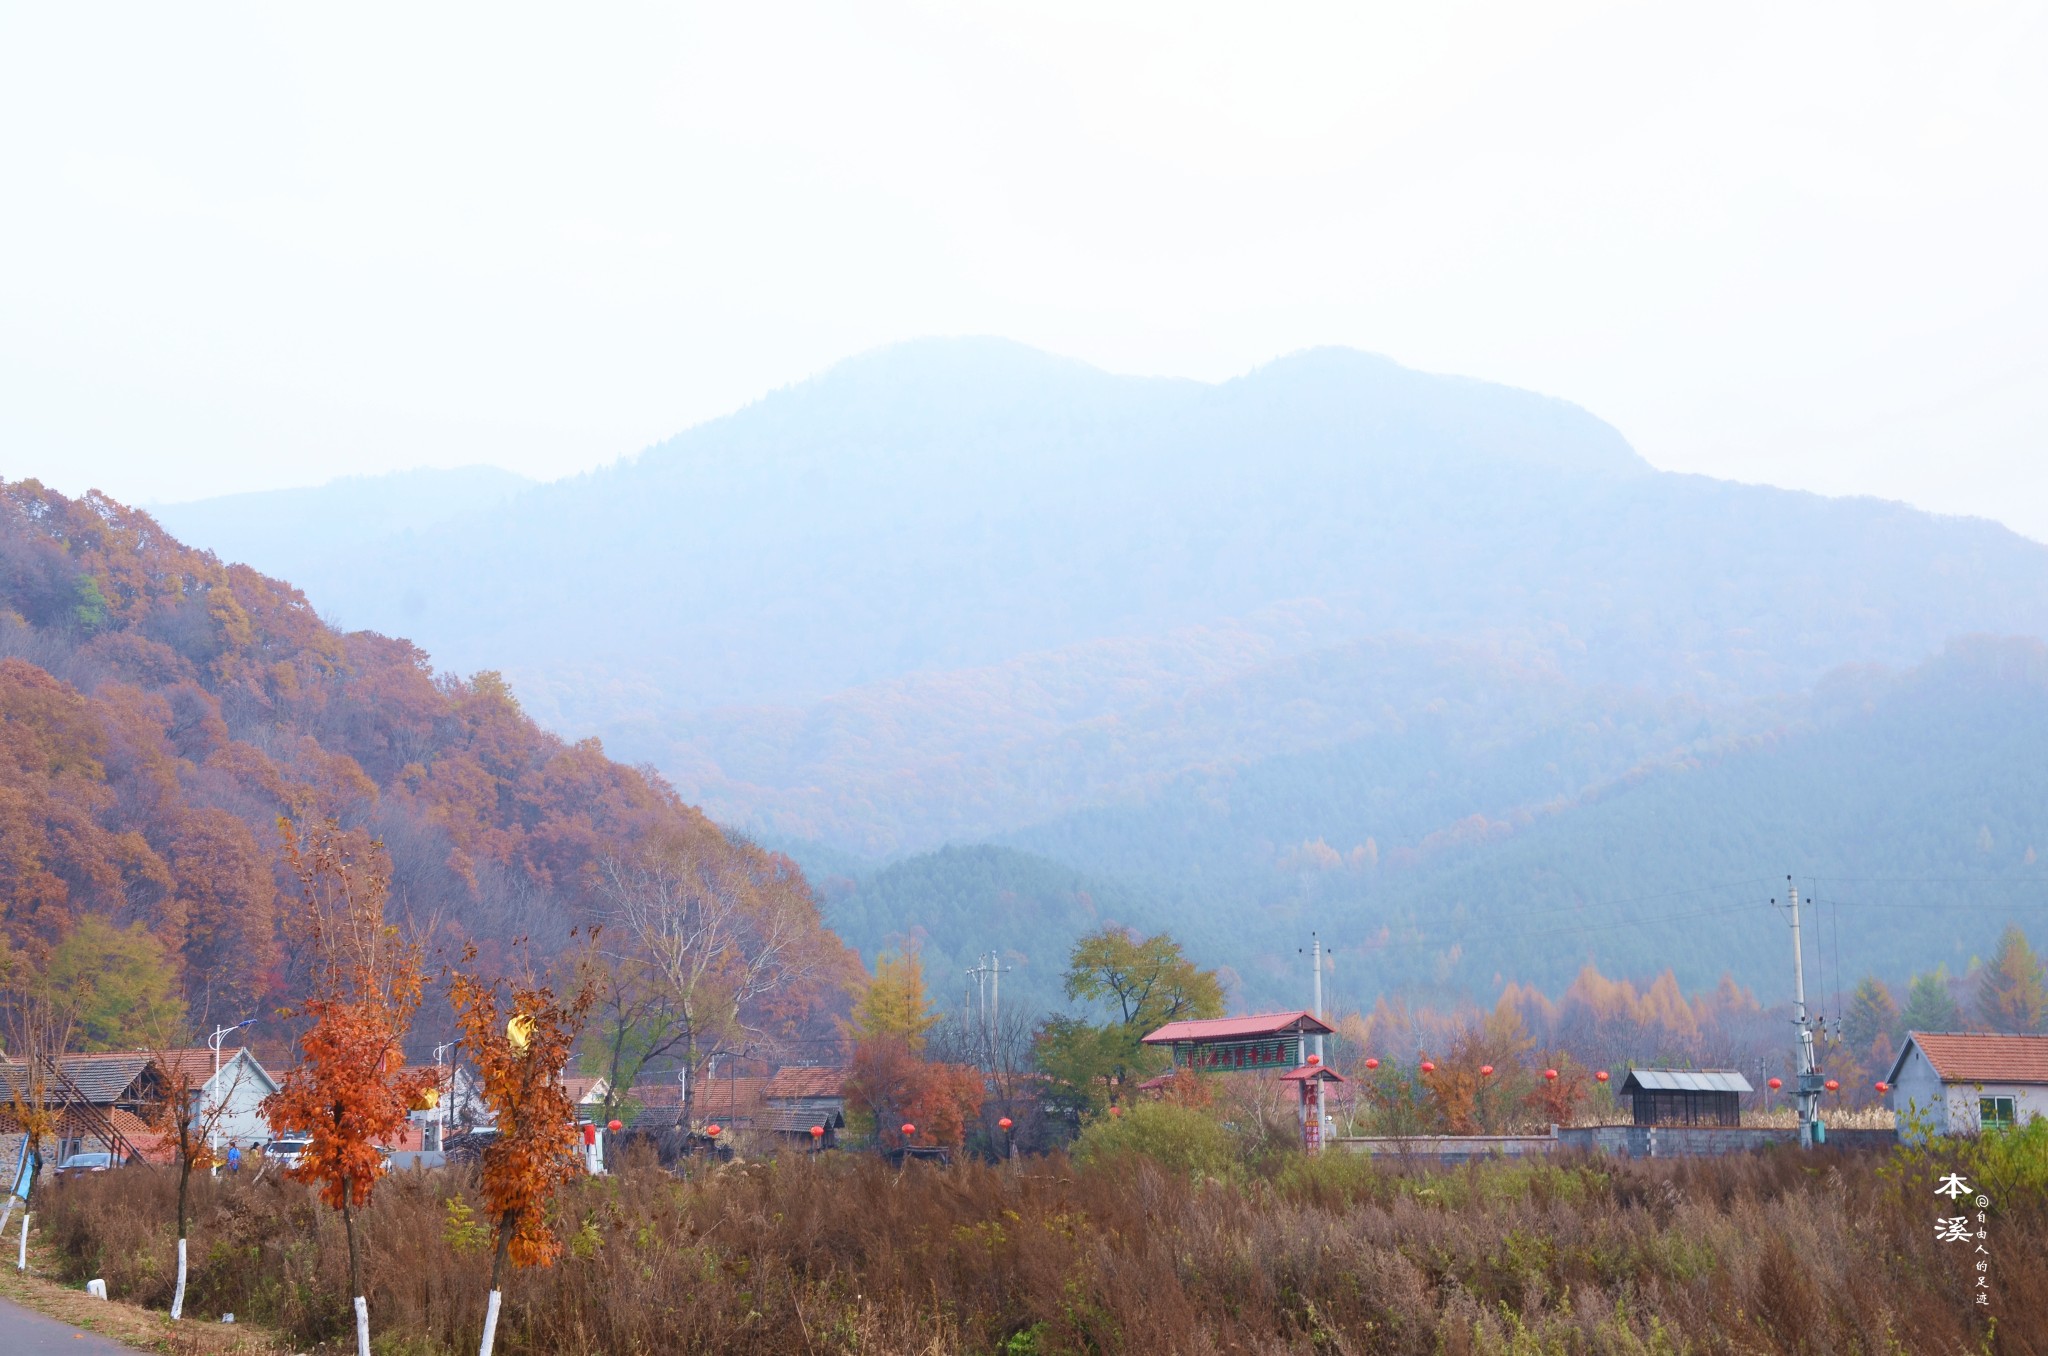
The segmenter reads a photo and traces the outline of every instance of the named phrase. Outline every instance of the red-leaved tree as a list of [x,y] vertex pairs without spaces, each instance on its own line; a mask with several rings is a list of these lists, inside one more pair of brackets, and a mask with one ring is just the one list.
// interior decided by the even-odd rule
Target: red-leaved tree
[[[550,1265],[560,1253],[561,1242],[547,1223],[547,1207],[556,1190],[580,1172],[574,1104],[561,1080],[572,1049],[594,999],[594,988],[586,982],[566,1003],[541,983],[505,986],[458,972],[451,978],[451,998],[469,1058],[477,1069],[481,1099],[495,1116],[497,1132],[483,1152],[481,1188],[497,1233],[481,1354],[492,1352],[507,1261],[519,1267]],[[475,961],[474,947],[465,952],[465,964]]]
[[319,1185],[322,1200],[343,1215],[360,1356],[369,1356],[368,1319],[355,1215],[369,1201],[383,1166],[379,1145],[400,1135],[410,1110],[433,1079],[430,1071],[404,1072],[403,1041],[422,996],[423,949],[385,921],[387,882],[377,846],[328,822],[299,833],[288,820],[280,820],[284,851],[302,889],[301,938],[310,972],[308,997],[285,1015],[310,1022],[299,1041],[301,1058],[263,1108],[271,1126],[304,1134],[309,1144],[292,1176]]

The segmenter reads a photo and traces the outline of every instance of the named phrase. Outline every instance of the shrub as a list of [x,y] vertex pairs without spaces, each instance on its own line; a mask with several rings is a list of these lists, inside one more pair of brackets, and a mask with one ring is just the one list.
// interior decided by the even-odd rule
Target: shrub
[[1228,1177],[1237,1171],[1237,1144],[1230,1132],[1211,1116],[1199,1110],[1167,1102],[1147,1101],[1125,1108],[1120,1116],[1104,1115],[1088,1125],[1077,1139],[1073,1151],[1076,1161],[1087,1164],[1137,1155],[1150,1160],[1166,1171],[1193,1176]]

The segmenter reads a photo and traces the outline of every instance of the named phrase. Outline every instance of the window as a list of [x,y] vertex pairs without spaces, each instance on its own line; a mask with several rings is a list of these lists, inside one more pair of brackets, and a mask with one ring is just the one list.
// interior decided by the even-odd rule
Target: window
[[1981,1096],[1980,1101],[1980,1129],[2010,1129],[2016,1122],[2015,1099],[2010,1096]]

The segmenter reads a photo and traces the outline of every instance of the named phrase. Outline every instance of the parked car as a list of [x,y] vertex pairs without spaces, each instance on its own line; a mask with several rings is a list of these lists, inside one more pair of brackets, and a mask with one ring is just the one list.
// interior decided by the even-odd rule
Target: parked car
[[120,1159],[112,1152],[87,1152],[70,1154],[55,1170],[56,1180],[65,1180],[90,1174],[106,1172],[119,1165]]
[[296,1168],[310,1145],[310,1140],[302,1136],[287,1136],[272,1140],[264,1146],[264,1155],[267,1160],[284,1169]]

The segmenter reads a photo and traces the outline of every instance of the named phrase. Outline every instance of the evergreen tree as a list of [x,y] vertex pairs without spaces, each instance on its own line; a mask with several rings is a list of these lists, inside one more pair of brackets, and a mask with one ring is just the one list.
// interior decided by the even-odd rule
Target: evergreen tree
[[1909,988],[1908,1001],[1901,1022],[1907,1030],[1940,1032],[1961,1030],[1964,1025],[1963,1013],[1951,994],[1947,971],[1945,965],[1914,977]]
[[1896,1043],[1902,1036],[1901,1014],[1888,986],[1875,976],[1866,976],[1859,984],[1843,1017],[1843,1036],[1848,1047],[1859,1055],[1869,1051],[1881,1036],[1889,1043]]
[[2019,926],[2009,924],[2002,934],[1996,954],[1978,977],[1974,1004],[1979,1018],[1993,1031],[2038,1034],[2048,1023],[2048,987],[2044,987],[2044,968]]

